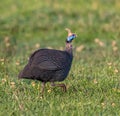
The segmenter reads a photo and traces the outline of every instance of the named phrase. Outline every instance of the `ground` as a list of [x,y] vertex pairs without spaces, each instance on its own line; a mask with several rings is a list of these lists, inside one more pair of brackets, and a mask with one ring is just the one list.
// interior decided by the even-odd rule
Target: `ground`
[[[96,1],[92,0],[85,1],[81,0],[69,0],[69,2],[64,0],[39,0],[41,1],[35,0],[25,0],[18,1],[14,0],[5,0],[1,1],[0,8],[0,115],[13,115],[17,116],[22,115],[27,115],[31,116],[34,115],[39,116],[37,115],[47,116],[45,115],[54,116],[96,116],[119,116],[120,114],[120,55],[119,51],[120,47],[119,43],[120,33],[120,4],[119,0],[100,0]],[[55,88],[51,87],[48,83],[45,89],[44,97],[43,98],[40,91],[41,89],[41,83],[37,81],[29,80],[18,80],[17,76],[20,70],[24,67],[27,62],[29,57],[32,52],[40,48],[48,48],[59,49],[64,50],[65,40],[67,36],[67,32],[65,30],[66,26],[74,32],[79,36],[74,40],[73,45],[74,58],[71,70],[67,78],[63,83],[65,83],[67,87],[67,93],[62,92],[60,88]]]

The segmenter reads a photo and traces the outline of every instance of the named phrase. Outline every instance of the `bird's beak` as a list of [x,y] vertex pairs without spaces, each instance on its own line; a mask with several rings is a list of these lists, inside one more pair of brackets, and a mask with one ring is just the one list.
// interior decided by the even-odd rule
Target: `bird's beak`
[[77,37],[77,34],[74,35]]

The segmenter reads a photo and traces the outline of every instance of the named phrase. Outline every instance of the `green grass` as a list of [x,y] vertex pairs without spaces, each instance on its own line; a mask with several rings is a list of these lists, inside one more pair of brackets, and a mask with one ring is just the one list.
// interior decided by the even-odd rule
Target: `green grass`
[[[31,115],[39,116],[37,115],[46,116],[46,115],[53,116],[120,116],[120,51],[119,53],[120,45],[119,46],[120,38],[120,5],[119,0],[97,0],[99,1],[90,0],[86,1],[82,0],[69,0],[69,2],[64,0],[53,0],[55,1],[47,0],[30,0],[32,1],[26,0],[17,1],[15,0],[2,0],[0,4],[0,116],[20,116],[33,116]],[[64,29],[67,27],[73,30],[72,31],[77,33],[78,37],[74,40],[73,44],[74,48],[74,58],[71,70],[67,78],[64,82],[67,86],[67,93],[62,92],[60,88],[53,88],[48,84],[46,85],[44,97],[42,98],[40,91],[41,87],[41,83],[37,81],[29,80],[18,80],[17,76],[20,70],[24,67],[27,62],[28,58],[32,52],[38,48],[36,44],[40,44],[40,48],[51,47],[55,49],[59,49],[64,48],[65,41],[67,34]],[[85,48],[81,50],[81,44]]]

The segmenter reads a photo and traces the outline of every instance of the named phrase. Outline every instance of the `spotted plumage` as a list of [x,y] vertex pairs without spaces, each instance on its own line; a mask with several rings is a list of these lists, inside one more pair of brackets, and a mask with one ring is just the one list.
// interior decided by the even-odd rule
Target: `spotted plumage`
[[38,80],[42,82],[42,92],[43,94],[45,83],[50,81],[52,86],[57,86],[62,87],[65,92],[66,90],[66,86],[63,84],[56,84],[53,82],[59,81],[63,81],[67,76],[71,67],[73,57],[72,50],[72,43],[71,45],[72,40],[76,37],[76,35],[68,31],[68,36],[66,42],[66,49],[64,51],[51,49],[40,49],[34,52],[30,57],[28,63],[21,72],[20,72],[18,77],[21,78],[29,79]]

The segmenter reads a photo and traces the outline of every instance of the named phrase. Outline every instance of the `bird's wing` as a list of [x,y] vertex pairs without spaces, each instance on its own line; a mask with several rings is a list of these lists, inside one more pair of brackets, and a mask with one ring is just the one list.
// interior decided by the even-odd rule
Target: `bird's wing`
[[[57,65],[53,63],[52,61],[47,61],[47,60],[46,61],[39,62],[39,64],[35,65],[36,67],[38,67],[39,69],[43,69],[43,70],[58,70],[61,68],[57,67]],[[33,65],[34,66],[34,65]]]
[[69,61],[68,54],[67,56],[65,52],[64,52],[53,50],[40,49],[40,50],[35,51],[31,56],[29,62],[30,66],[35,67],[40,69],[49,70],[60,70],[67,66],[67,62]]
[[44,51],[46,50],[37,50],[39,51],[35,51],[31,56],[29,60],[29,63],[32,68],[35,68],[33,67],[45,70],[60,70],[60,67],[57,66],[55,62],[51,59],[47,53],[47,52]]

